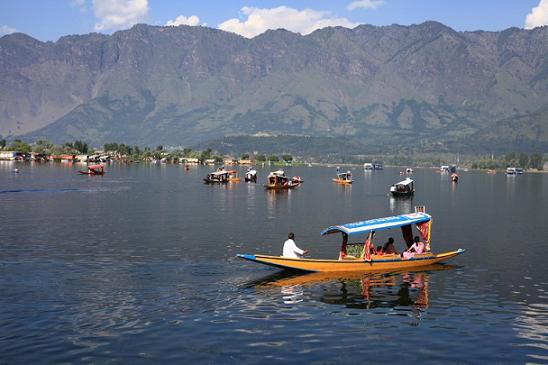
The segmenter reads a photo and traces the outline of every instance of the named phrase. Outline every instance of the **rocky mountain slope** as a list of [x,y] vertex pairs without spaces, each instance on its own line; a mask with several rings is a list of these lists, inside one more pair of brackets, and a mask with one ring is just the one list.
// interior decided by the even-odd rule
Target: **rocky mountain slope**
[[[546,111],[548,104],[548,27],[525,30],[513,28],[500,32],[457,32],[439,23],[427,22],[419,25],[378,27],[363,25],[354,29],[326,28],[305,36],[282,30],[269,31],[252,39],[205,27],[162,27],[138,25],[110,36],[97,34],[64,37],[55,42],[41,42],[23,34],[13,34],[0,38],[0,135],[21,135],[28,139],[46,138],[54,142],[83,139],[95,145],[111,141],[145,145],[191,145],[223,136],[263,133],[302,136],[354,138],[392,144],[419,144],[449,149],[453,146],[479,148],[515,143],[520,147],[531,145],[541,148],[548,145]],[[512,136],[517,130],[519,143]]]

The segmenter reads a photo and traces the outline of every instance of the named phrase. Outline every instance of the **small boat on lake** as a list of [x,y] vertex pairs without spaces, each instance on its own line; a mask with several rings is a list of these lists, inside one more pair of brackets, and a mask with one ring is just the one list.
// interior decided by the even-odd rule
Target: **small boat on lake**
[[104,175],[104,166],[99,164],[97,165],[89,165],[87,169],[87,171],[78,171],[80,174],[85,175]]
[[244,180],[245,182],[256,183],[257,181],[257,171],[253,169],[251,169],[246,172]]
[[352,174],[350,171],[346,171],[348,172],[339,173],[338,172],[336,177],[332,179],[333,182],[337,184],[343,184],[341,185],[352,184],[353,182],[352,178]]
[[[463,249],[436,254],[430,251],[431,216],[423,212],[417,212],[409,214],[374,219],[328,227],[320,235],[342,233],[342,244],[338,259],[327,259],[293,258],[288,257],[253,254],[238,254],[237,257],[250,261],[279,268],[297,270],[308,272],[372,272],[419,268],[445,261],[463,253]],[[371,253],[370,248],[374,246],[373,242],[374,232],[387,229],[400,228],[403,236],[403,240],[407,248],[412,247],[413,237],[412,225],[416,225],[425,244],[425,250],[421,253],[414,253],[403,257],[396,253],[385,254],[379,253]],[[349,236],[358,236],[366,235],[365,243],[348,243]],[[363,248],[356,255],[347,255],[347,248],[351,245]]]
[[228,182],[231,182],[236,183],[241,181],[240,177],[237,176],[238,172],[235,170],[229,170],[225,172],[229,173],[228,174]]
[[290,178],[285,175],[284,171],[280,170],[276,170],[278,171],[270,172],[267,178],[267,183],[264,185],[265,189],[272,190],[285,190],[292,189],[300,185],[302,181],[297,177]]
[[414,182],[411,178],[406,178],[406,179],[395,184],[390,187],[390,193],[394,196],[410,196],[414,194],[415,190],[414,186]]
[[204,179],[204,183],[207,184],[224,184],[228,183],[229,179],[228,181],[229,176],[228,171],[224,170],[219,170],[221,171],[215,171],[208,174]]
[[454,183],[458,183],[459,177],[460,176],[456,173],[452,173],[451,176],[451,181]]
[[524,171],[523,168],[509,167],[506,170],[506,174],[509,175],[523,175]]

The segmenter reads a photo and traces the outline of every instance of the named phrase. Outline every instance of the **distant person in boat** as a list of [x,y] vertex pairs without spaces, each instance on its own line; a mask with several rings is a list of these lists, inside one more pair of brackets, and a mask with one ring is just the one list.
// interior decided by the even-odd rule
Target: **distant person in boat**
[[295,236],[291,231],[288,235],[288,239],[284,242],[283,251],[283,256],[285,257],[296,258],[303,258],[304,256],[305,255],[309,253],[309,251],[300,249],[296,244],[294,240]]
[[405,251],[403,253],[403,258],[406,259],[412,258],[415,254],[421,254],[424,252],[425,246],[418,236],[415,236],[414,240],[414,244]]
[[394,246],[394,240],[391,236],[386,243],[384,245],[382,249],[382,252],[385,254],[395,254],[397,253]]

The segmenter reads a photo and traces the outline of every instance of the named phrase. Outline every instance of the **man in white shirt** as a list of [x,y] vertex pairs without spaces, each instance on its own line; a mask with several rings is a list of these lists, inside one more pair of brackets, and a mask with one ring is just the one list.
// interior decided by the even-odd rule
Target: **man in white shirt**
[[291,231],[288,235],[288,240],[284,241],[283,252],[283,257],[298,258],[302,258],[310,251],[306,250],[303,250],[298,247],[294,241],[294,235]]

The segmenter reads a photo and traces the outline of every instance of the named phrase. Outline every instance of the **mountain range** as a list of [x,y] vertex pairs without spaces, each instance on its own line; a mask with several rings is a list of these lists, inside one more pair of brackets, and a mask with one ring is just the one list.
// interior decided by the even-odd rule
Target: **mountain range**
[[327,27],[305,36],[280,29],[268,31],[251,39],[213,28],[184,26],[170,27],[139,25],[110,35],[94,34],[62,37],[55,42],[43,42],[18,32],[0,38],[0,136],[17,136],[29,141],[44,138],[56,143],[82,139],[95,146],[108,142],[144,145],[192,146],[232,136],[293,136],[294,144],[304,138],[320,141],[327,139],[358,142],[364,150],[415,146],[419,150],[462,151],[523,150],[548,151],[548,26],[527,30],[512,28],[499,32],[458,32],[438,22],[426,22],[418,25],[360,26],[355,28]]

